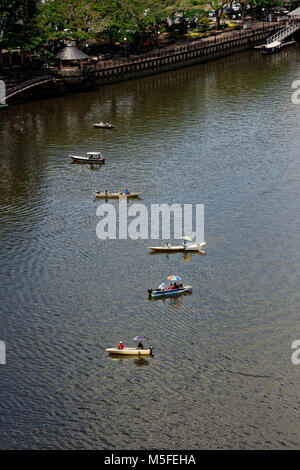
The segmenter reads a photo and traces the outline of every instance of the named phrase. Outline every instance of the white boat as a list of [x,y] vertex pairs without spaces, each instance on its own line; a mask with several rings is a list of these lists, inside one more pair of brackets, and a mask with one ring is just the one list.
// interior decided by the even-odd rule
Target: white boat
[[143,348],[143,349],[127,347],[127,348],[124,347],[123,349],[113,348],[107,348],[105,351],[109,353],[111,355],[133,355],[137,356],[148,355],[152,355],[153,353],[153,348]]
[[94,123],[93,126],[97,128],[100,128],[111,129],[116,127],[112,124],[107,122],[105,123],[101,121],[99,122],[101,123]]
[[205,252],[200,249],[207,245],[204,241],[203,243],[199,244],[188,244],[184,245],[172,246],[169,244],[163,245],[165,246],[151,247],[147,247],[154,252],[170,253],[171,252],[198,252],[204,254]]
[[84,163],[94,163],[101,164],[105,163],[105,157],[104,159],[100,152],[87,152],[85,156],[82,156],[70,155],[71,159],[72,157],[73,162]]
[[261,54],[272,54],[280,52],[281,50],[285,48],[296,44],[296,41],[292,40],[294,41],[285,42],[275,41],[271,43],[263,45],[260,49]]

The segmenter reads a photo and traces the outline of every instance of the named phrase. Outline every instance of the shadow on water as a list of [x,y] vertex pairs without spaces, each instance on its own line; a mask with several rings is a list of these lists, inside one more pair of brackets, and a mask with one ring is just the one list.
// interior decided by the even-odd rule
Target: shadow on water
[[120,364],[124,364],[129,361],[134,363],[137,367],[149,366],[150,362],[154,357],[155,356],[151,356],[149,360],[144,358],[126,357],[127,358],[121,357],[116,357],[108,356],[109,358],[110,359],[119,363]]

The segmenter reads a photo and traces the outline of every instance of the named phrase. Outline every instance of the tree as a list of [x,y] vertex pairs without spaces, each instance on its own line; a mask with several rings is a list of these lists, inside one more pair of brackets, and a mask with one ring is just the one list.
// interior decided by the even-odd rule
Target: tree
[[271,11],[273,7],[278,6],[284,6],[284,2],[279,0],[252,0],[250,3],[252,7],[256,13],[257,16],[261,16],[263,11],[267,13]]
[[216,16],[216,26],[218,30],[221,26],[221,20],[224,13],[224,9],[230,4],[230,1],[226,0],[208,0],[207,3],[214,11]]
[[66,40],[75,41],[80,48],[87,40],[95,37],[97,33],[103,30],[103,10],[101,2],[94,0],[46,0],[40,6],[37,22],[38,26],[49,38],[54,37],[60,40]]
[[198,22],[199,19],[207,15],[205,8],[207,4],[206,0],[176,0],[167,2],[168,4],[165,9],[168,14],[174,21],[176,17],[180,19],[180,27],[181,33],[186,34],[189,23],[194,22]]
[[108,34],[111,41],[123,41],[125,36],[129,40],[130,40],[143,29],[142,23],[143,13],[143,1],[133,0],[115,0],[112,2],[107,1],[103,3],[104,23],[104,27]]
[[25,29],[29,26],[37,11],[39,0],[1,0],[0,5],[0,36],[1,42],[9,46],[16,46],[16,43],[20,43],[19,37]]
[[144,16],[143,21],[145,31],[149,31],[152,35],[157,47],[159,37],[159,33],[162,29],[162,24],[166,19],[168,11],[173,13],[173,7],[174,1],[170,0],[148,0],[144,2],[143,8],[144,6],[143,15]]

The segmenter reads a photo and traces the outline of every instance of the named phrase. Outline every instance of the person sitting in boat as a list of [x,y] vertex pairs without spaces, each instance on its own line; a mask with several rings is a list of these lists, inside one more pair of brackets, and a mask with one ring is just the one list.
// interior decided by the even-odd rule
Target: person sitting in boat
[[126,188],[124,192],[124,194],[130,194],[129,190]]
[[120,341],[118,345],[118,349],[122,349],[120,350],[124,349],[124,345],[122,341]]
[[106,196],[108,195],[108,191],[106,189],[104,192],[105,197]]
[[165,284],[163,283],[159,286],[159,290],[164,291],[165,289]]
[[179,287],[179,285],[175,282],[173,286],[174,289],[178,289]]
[[141,341],[139,341],[137,348],[139,349],[143,349],[144,347]]
[[186,240],[184,240],[183,243],[183,248],[185,249],[187,244]]

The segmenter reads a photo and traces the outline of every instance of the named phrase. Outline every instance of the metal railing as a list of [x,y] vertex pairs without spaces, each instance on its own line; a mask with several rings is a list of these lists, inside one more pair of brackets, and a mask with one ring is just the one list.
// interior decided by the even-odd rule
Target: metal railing
[[[159,48],[158,50],[143,54],[140,54],[135,57],[119,58],[113,58],[101,63],[99,70],[109,69],[115,67],[138,63],[148,60],[169,56],[184,52],[189,52],[207,48],[211,46],[229,43],[241,39],[254,39],[257,35],[271,31],[277,30],[281,27],[277,24],[271,24],[259,28],[235,31],[230,34],[225,31],[219,35],[215,35],[210,39],[201,39],[181,45]],[[90,70],[97,70],[97,66],[88,66]]]
[[292,24],[279,31],[275,34],[271,36],[271,37],[267,39],[267,44],[269,44],[275,41],[282,41],[300,29],[300,21],[297,22]]
[[40,84],[45,83],[53,79],[54,78],[50,75],[41,75],[43,76],[39,76],[32,79],[19,84],[11,88],[6,89],[6,92],[0,94],[0,101],[4,100],[2,99],[7,99],[27,89]]

